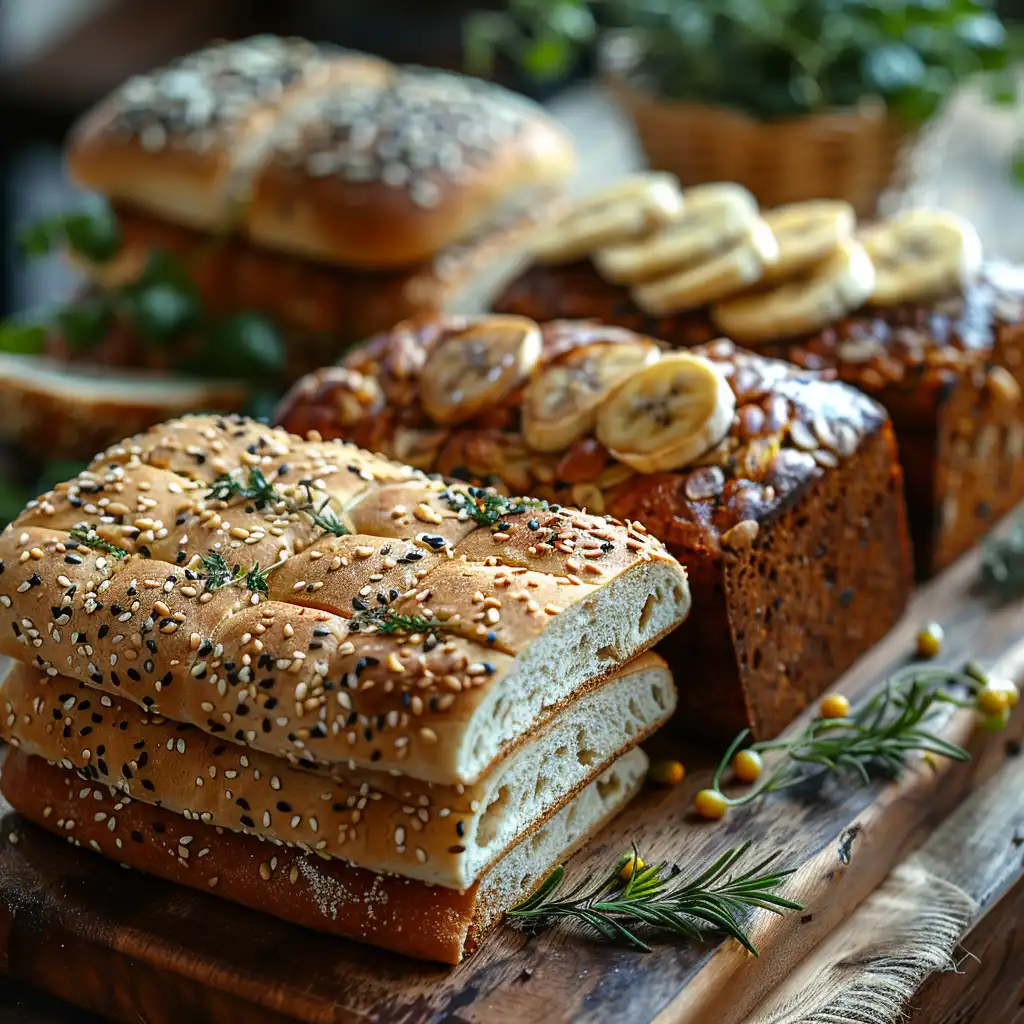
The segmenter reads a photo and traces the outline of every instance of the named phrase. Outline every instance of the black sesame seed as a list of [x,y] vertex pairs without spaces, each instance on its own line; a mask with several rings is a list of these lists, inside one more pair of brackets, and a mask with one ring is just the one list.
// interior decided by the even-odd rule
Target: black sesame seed
[[131,839],[135,842],[139,843],[143,843],[143,838],[142,833],[138,830],[132,830],[130,834]]

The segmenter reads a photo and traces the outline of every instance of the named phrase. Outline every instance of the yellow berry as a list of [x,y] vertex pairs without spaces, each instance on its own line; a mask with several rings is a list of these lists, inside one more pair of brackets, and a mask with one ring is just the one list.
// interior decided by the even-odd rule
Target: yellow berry
[[725,796],[716,790],[705,789],[698,792],[694,798],[694,808],[700,816],[710,820],[719,820],[725,816],[729,805]]
[[984,729],[991,732],[998,732],[1005,728],[1009,721],[1010,715],[1010,710],[1007,706],[1000,713],[987,715],[983,720],[982,724]]
[[626,858],[622,866],[619,871],[619,877],[624,882],[628,882],[633,872],[634,862],[635,860],[636,870],[639,871],[645,866],[645,862],[639,857],[634,858],[634,854],[629,854]]
[[979,711],[988,716],[1000,715],[1010,707],[1008,694],[1005,689],[995,687],[990,684],[978,693],[977,704]]
[[1001,678],[989,679],[981,693],[983,694],[988,691],[992,691],[1003,694],[1005,698],[1007,707],[1012,708],[1016,707],[1020,699],[1020,693],[1015,683],[1010,680]]
[[746,783],[753,783],[760,775],[763,768],[763,762],[761,756],[754,750],[743,750],[736,754],[732,763],[733,771],[737,780]]
[[825,696],[821,701],[819,705],[819,712],[821,717],[831,719],[848,717],[850,710],[850,702],[846,696],[839,694],[831,694]]
[[917,653],[920,658],[929,659],[937,657],[941,652],[944,635],[944,629],[937,622],[930,622],[923,627],[917,635],[916,642]]
[[674,786],[680,783],[685,777],[685,767],[681,762],[670,760],[660,760],[652,762],[648,772],[648,780],[656,785],[667,786]]

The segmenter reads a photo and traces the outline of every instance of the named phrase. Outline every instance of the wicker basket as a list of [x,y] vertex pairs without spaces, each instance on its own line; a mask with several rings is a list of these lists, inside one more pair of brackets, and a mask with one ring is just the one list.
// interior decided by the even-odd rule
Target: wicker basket
[[892,185],[899,168],[901,152],[912,142],[912,133],[889,116],[881,105],[765,123],[734,109],[663,99],[642,91],[617,77],[608,78],[609,88],[632,119],[652,168],[674,172],[684,186],[712,181],[735,181],[749,188],[764,207],[813,198],[840,198],[851,202],[860,216],[874,215],[880,194]]

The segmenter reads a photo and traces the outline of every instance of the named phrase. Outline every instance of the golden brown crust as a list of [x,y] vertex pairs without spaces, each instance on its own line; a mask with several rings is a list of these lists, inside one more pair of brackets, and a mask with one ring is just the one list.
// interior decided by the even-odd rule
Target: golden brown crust
[[[0,651],[52,674],[64,674],[122,694],[154,711],[304,764],[349,761],[442,781],[469,781],[457,769],[460,737],[477,708],[511,671],[515,660],[566,608],[595,594],[595,587],[660,562],[683,583],[684,573],[657,542],[627,525],[567,510],[536,507],[535,516],[548,535],[567,535],[557,552],[536,552],[546,572],[496,567],[504,542],[500,524],[476,525],[464,506],[466,496],[403,466],[345,444],[308,442],[242,418],[193,417],[163,425],[108,450],[82,476],[35,501],[0,537]],[[586,561],[599,569],[580,582],[571,537],[601,541]],[[299,556],[302,569],[252,582],[251,571]],[[384,567],[397,579],[417,578],[408,591],[378,589]],[[497,520],[530,517],[527,508],[496,500]],[[323,524],[367,532],[367,538],[328,536]],[[544,603],[520,597],[537,583]],[[69,535],[85,523],[97,540]],[[432,576],[441,568],[435,598],[431,607]],[[618,664],[641,651],[622,650]],[[561,554],[563,572],[551,575]]]
[[[551,799],[502,846],[488,850],[489,861],[481,860],[470,847],[483,844],[479,829],[497,789],[486,779],[471,785],[441,786],[382,771],[333,769],[330,776],[295,769],[271,755],[241,746],[143,710],[120,695],[101,695],[91,687],[62,676],[48,677],[25,665],[16,665],[0,683],[0,737],[24,752],[76,770],[135,799],[156,804],[196,822],[246,832],[328,857],[453,888],[466,888],[513,844],[527,837],[622,754],[642,740],[654,726],[632,730],[622,746],[592,762],[565,791],[552,789]],[[644,673],[661,673],[661,688],[672,689],[665,663],[648,653],[604,684],[613,687]]]
[[632,780],[623,794],[590,829],[553,854],[548,863],[532,865],[524,889],[490,885],[487,879],[463,892],[393,875],[379,874],[336,860],[325,861],[293,847],[271,846],[256,837],[211,826],[129,798],[72,771],[13,749],[6,755],[1,782],[3,794],[24,818],[81,846],[141,871],[204,891],[317,931],[366,943],[418,958],[455,964],[475,949],[504,912],[536,887],[556,862],[564,861],[607,821],[636,792],[637,782]]
[[[644,476],[615,461],[593,436],[585,436],[560,453],[530,451],[521,432],[523,389],[512,391],[479,419],[450,428],[431,422],[419,400],[417,377],[439,340],[463,329],[472,321],[462,318],[402,324],[351,353],[338,368],[327,368],[297,384],[277,412],[277,419],[292,429],[316,429],[325,436],[344,437],[440,473],[480,482],[498,479],[511,489],[611,512],[634,506],[637,492],[669,481],[675,497],[666,511],[687,531],[693,550],[717,550],[723,537],[741,521],[766,522],[812,481],[854,454],[864,439],[886,426],[885,413],[874,402],[853,389],[742,350],[724,339],[694,350],[724,368],[736,398],[737,412],[729,437],[695,464],[672,473]],[[623,329],[584,322],[558,321],[544,326],[544,351],[533,373],[534,380],[575,349],[600,341],[607,345],[636,343],[639,336]],[[373,389],[384,397],[375,414],[368,415],[351,393]]]
[[572,146],[564,132],[535,105],[483,81],[435,71],[403,68],[388,81],[347,83],[306,96],[292,107],[273,132],[272,151],[257,176],[245,221],[247,234],[260,245],[318,259],[364,267],[390,267],[418,262],[482,227],[499,211],[527,206],[564,181],[575,166]]
[[0,442],[18,445],[23,452],[40,461],[56,459],[87,460],[127,432],[136,433],[169,418],[201,410],[238,411],[247,402],[247,387],[237,382],[171,376],[143,371],[138,372],[76,367],[45,358],[0,354],[0,404],[5,412],[0,422]]
[[235,220],[238,203],[246,197],[252,162],[258,159],[261,141],[280,112],[302,92],[341,79],[365,80],[390,75],[389,65],[374,58],[327,49],[302,40],[260,36],[231,43],[217,44],[187,56],[160,70],[131,78],[77,124],[68,143],[67,158],[71,174],[81,184],[192,226],[208,229],[223,228]]

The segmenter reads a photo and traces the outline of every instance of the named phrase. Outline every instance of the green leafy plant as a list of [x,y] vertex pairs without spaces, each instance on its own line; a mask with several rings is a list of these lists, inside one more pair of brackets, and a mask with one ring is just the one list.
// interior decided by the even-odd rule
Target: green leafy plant
[[1015,90],[1009,77],[1015,57],[1024,55],[1019,38],[1010,34],[988,0],[624,0],[511,0],[506,12],[479,11],[465,21],[465,54],[470,71],[487,74],[500,53],[535,78],[555,77],[573,65],[582,49],[600,41],[615,70],[640,86],[665,97],[735,107],[765,121],[855,105],[876,98],[909,124],[920,124],[933,115],[961,82],[980,72],[999,72],[995,92],[1004,102],[1012,102]]
[[[129,282],[89,292],[65,306],[33,316],[13,318],[0,325],[0,351],[26,355],[44,354],[50,332],[59,335],[70,350],[83,353],[100,345],[116,323],[125,323],[145,345],[160,349],[170,357],[179,370],[200,376],[272,380],[284,369],[287,353],[281,333],[271,319],[250,311],[224,317],[209,311],[189,275],[192,264],[208,257],[211,248],[220,242],[216,237],[197,246],[194,252],[180,257],[158,249],[152,251],[138,276]],[[63,249],[93,265],[104,265],[116,256],[122,245],[120,228],[113,212],[103,206],[40,219],[22,229],[18,241],[25,257],[41,257]]]
[[640,950],[650,951],[648,943],[637,933],[640,927],[664,931],[687,941],[700,941],[708,931],[717,931],[733,937],[754,955],[758,953],[742,926],[740,915],[749,908],[760,908],[779,914],[789,910],[802,910],[804,906],[773,892],[793,872],[789,870],[766,871],[779,854],[772,854],[741,874],[730,875],[749,850],[749,842],[728,850],[697,876],[689,879],[678,867],[663,864],[644,866],[634,843],[631,855],[623,855],[608,874],[588,877],[566,893],[561,890],[565,870],[559,865],[532,895],[507,913],[511,920],[533,928],[560,920],[572,920],[589,927],[608,940],[621,940]]

